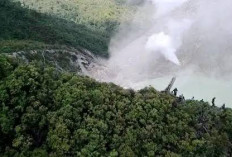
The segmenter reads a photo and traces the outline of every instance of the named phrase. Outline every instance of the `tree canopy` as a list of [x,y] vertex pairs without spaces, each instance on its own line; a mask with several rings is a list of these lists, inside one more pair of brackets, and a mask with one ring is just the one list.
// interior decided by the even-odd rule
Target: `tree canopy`
[[124,89],[111,83],[100,83],[90,78],[82,76],[78,76],[71,73],[62,73],[51,67],[47,67],[40,63],[28,63],[30,64],[19,63],[14,59],[0,55],[0,69],[1,67],[0,79],[0,156],[113,156],[210,156],[231,156],[232,146],[232,110],[227,108],[223,109],[210,105],[206,102],[193,100],[188,100],[178,103],[176,107],[172,105],[176,98],[174,96],[159,92],[151,87],[145,88],[139,91],[135,91],[131,89]]
[[93,53],[104,57],[108,56],[108,45],[111,34],[107,31],[103,32],[96,29],[89,29],[86,25],[74,22],[60,18],[50,14],[40,13],[34,10],[27,8],[23,8],[20,3],[13,2],[10,0],[1,0],[0,3],[0,50],[4,52],[12,52],[20,50],[40,48],[44,48],[50,45],[65,45],[70,47],[81,48],[87,49]]

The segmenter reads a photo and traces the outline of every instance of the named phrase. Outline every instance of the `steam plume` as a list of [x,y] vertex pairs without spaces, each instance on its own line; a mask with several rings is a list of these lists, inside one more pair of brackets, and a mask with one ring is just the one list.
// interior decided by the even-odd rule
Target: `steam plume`
[[[175,53],[176,53],[177,49],[181,46],[183,33],[185,31],[190,27],[191,22],[189,19],[177,20],[174,19],[169,17],[168,21],[165,24],[168,29],[166,30],[170,33],[168,34],[163,33],[165,32],[159,32],[161,33],[151,35],[148,40],[146,45],[146,49],[150,51],[159,52],[168,60],[180,66],[180,62]],[[152,0],[152,4],[156,6],[156,12],[154,16],[156,20],[157,19],[161,18],[166,15],[169,14],[175,9],[180,6],[188,0],[175,0],[177,1],[169,0]]]
[[229,19],[232,17],[232,0],[204,0],[147,0],[138,7],[137,12],[129,24],[122,24],[117,34],[111,39],[110,48],[110,59],[103,62],[105,68],[98,70],[94,69],[93,76],[99,80],[113,82],[120,85],[128,87],[133,87],[135,83],[144,82],[149,82],[149,80],[165,76],[171,76],[196,75],[200,73],[204,76],[225,79],[231,79],[232,65],[231,63],[232,55],[231,51],[232,47],[232,20]]

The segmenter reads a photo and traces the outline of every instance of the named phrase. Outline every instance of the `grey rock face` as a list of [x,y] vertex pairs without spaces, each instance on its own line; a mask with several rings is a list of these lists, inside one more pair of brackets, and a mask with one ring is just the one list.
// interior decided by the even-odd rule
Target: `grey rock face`
[[92,54],[88,51],[87,50],[67,49],[53,49],[49,50],[37,50],[23,51],[15,52],[9,55],[22,60],[28,63],[28,62],[37,61],[47,65],[51,65],[55,67],[60,71],[64,71],[73,72],[82,75],[90,75],[90,71],[91,71],[93,67],[100,66],[100,63],[97,57]]

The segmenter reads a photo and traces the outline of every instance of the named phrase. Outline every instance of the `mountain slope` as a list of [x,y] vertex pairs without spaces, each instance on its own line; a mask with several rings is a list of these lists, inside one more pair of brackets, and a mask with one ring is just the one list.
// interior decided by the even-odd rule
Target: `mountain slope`
[[133,8],[120,1],[110,0],[73,0],[64,1],[58,0],[38,0],[40,1],[34,0],[13,0],[16,1],[21,2],[22,6],[26,7],[30,9],[35,10],[41,13],[45,13],[51,15],[64,19],[75,22],[77,24],[82,24],[86,26],[91,29],[99,30],[105,33],[109,33],[113,31],[121,21],[128,19],[132,13]]
[[107,56],[107,52],[109,39],[109,36],[99,32],[88,29],[86,26],[78,24],[62,19],[39,13],[35,11],[27,9],[21,7],[20,3],[13,3],[8,0],[0,0],[0,44],[6,40],[10,40],[11,43],[15,41],[16,43],[20,40],[24,40],[24,43],[37,41],[40,42],[42,47],[46,45],[65,45],[78,48],[84,48],[89,50],[98,55]]
[[[8,0],[0,0],[0,140],[0,156],[42,156],[112,156],[150,156],[185,157],[202,156],[207,157],[232,156],[232,110],[224,107],[220,108],[210,105],[203,101],[181,99],[172,95],[159,92],[151,87],[136,91],[129,89],[124,89],[111,83],[100,83],[88,77],[75,74],[89,68],[95,59],[86,49],[98,55],[107,56],[108,43],[112,32],[105,29],[109,27],[100,20],[99,24],[105,27],[100,30],[90,24],[91,20],[84,25],[57,14],[49,15],[45,12],[41,13],[21,6],[21,3],[13,3]],[[93,1],[87,0],[89,4]],[[54,0],[50,2],[59,2]]]

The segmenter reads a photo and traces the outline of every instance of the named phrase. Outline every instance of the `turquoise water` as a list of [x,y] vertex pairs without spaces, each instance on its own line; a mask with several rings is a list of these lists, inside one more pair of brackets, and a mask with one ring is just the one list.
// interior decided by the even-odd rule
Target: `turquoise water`
[[[182,76],[176,77],[176,81],[174,84],[173,88],[177,87],[178,89],[178,95],[182,94],[184,95],[186,99],[190,99],[194,96],[195,99],[200,100],[202,99],[211,103],[212,98],[216,96],[216,100],[215,102],[218,107],[222,106],[224,102],[225,103],[227,108],[228,107],[232,107],[232,81],[228,81],[221,79],[209,78],[205,76],[198,75],[198,76],[191,75],[189,76]],[[142,82],[140,82],[134,85],[134,88],[138,89],[150,85],[157,89],[158,90],[164,90],[167,86],[171,80],[172,76],[168,76],[160,78],[159,78]]]

